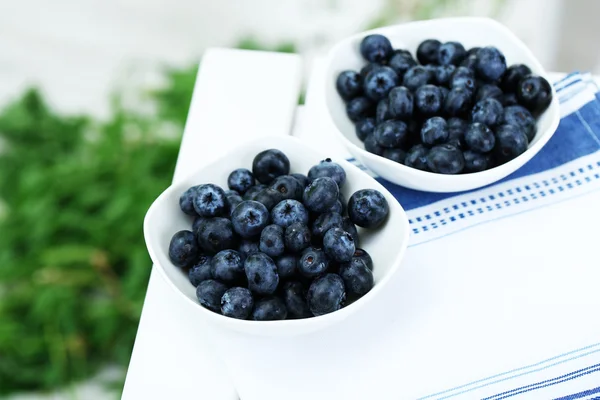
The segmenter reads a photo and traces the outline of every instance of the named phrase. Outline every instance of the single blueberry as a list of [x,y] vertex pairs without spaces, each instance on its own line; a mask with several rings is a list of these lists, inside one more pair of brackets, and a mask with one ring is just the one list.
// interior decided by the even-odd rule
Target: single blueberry
[[495,136],[491,129],[487,125],[479,122],[475,122],[470,125],[465,134],[465,142],[468,148],[476,152],[482,153],[486,153],[490,151],[494,148],[495,144]]
[[255,303],[253,312],[252,313],[252,319],[258,321],[267,321],[282,320],[286,319],[287,315],[287,311],[286,307],[284,303],[280,298],[276,297],[267,297],[259,300]]
[[451,89],[459,88],[463,88],[467,89],[471,91],[475,91],[476,87],[476,81],[474,71],[466,67],[461,67],[457,68],[451,78],[450,85]]
[[199,302],[202,306],[214,312],[220,313],[221,309],[221,300],[224,294],[227,290],[227,286],[222,283],[212,279],[208,279],[200,282],[196,289],[196,295]]
[[508,67],[502,78],[501,83],[501,87],[503,91],[508,92],[516,92],[520,80],[532,73],[531,69],[527,66],[523,64],[515,64]]
[[272,189],[278,191],[281,195],[281,200],[290,199],[301,200],[304,188],[297,179],[289,175],[285,175],[279,177],[274,180],[270,187]]
[[414,105],[414,98],[412,93],[406,87],[400,86],[392,89],[388,95],[389,111],[392,117],[403,120],[408,120],[412,117]]
[[281,226],[274,224],[265,227],[261,233],[259,245],[260,251],[272,258],[274,258],[283,254],[285,249],[284,234],[284,230]]
[[469,125],[466,121],[459,118],[454,117],[447,120],[448,134],[448,138],[447,143],[451,144],[460,149],[462,149],[465,147],[464,138],[465,133]]
[[519,127],[523,130],[527,137],[529,142],[530,142],[534,139],[536,131],[536,120],[527,109],[523,107],[518,105],[510,106],[504,109],[503,122],[505,124],[514,125]]
[[237,241],[231,221],[229,219],[218,217],[206,219],[201,222],[198,229],[197,237],[198,243],[203,250],[211,254],[219,253],[219,251],[235,247]]
[[386,62],[392,53],[393,49],[391,43],[387,37],[379,34],[372,34],[363,38],[360,44],[360,52],[364,59],[370,62],[379,63]]
[[213,257],[211,263],[212,269],[211,273],[214,278],[226,284],[233,284],[240,281],[244,276],[244,269],[241,255],[236,250],[227,249],[219,252]]
[[356,122],[355,127],[355,131],[357,136],[360,140],[364,142],[368,136],[373,133],[376,126],[375,119],[371,118],[366,118]]
[[478,87],[475,98],[476,103],[477,102],[488,98],[492,98],[501,102],[502,102],[503,93],[501,89],[497,86],[493,84],[485,84]]
[[503,106],[503,107],[507,107],[515,105],[519,105],[516,93],[504,93],[502,96],[501,100],[500,100]]
[[371,270],[373,270],[373,262],[371,257],[367,251],[363,249],[359,248],[357,248],[354,253],[353,260],[356,259],[361,261],[365,263],[366,267]]
[[327,256],[331,259],[337,262],[347,262],[351,260],[355,250],[355,244],[352,235],[340,228],[332,228],[326,232],[323,238],[323,247]]
[[303,190],[309,183],[308,178],[306,175],[298,173],[294,173],[289,175],[291,176],[298,180],[302,187]]
[[360,73],[361,78],[364,80],[369,73],[373,70],[377,68],[379,68],[384,64],[376,63],[367,63],[366,65],[361,68]]
[[348,116],[351,121],[356,122],[362,119],[375,116],[375,103],[371,100],[365,97],[358,97],[349,101],[346,106],[346,112]]
[[468,68],[474,71],[478,61],[476,54],[472,54],[467,56],[459,63],[459,66]]
[[254,177],[251,171],[245,168],[241,168],[235,170],[231,172],[228,178],[228,186],[231,190],[235,190],[240,194],[244,194],[250,187],[254,186],[255,182]]
[[328,211],[338,199],[339,189],[337,184],[332,178],[326,177],[322,177],[314,180],[305,188],[303,196],[303,202],[308,210],[319,213]]
[[486,98],[476,103],[472,110],[471,116],[473,122],[478,122],[486,125],[490,127],[493,127],[497,125],[502,121],[503,115],[503,108],[501,104],[498,100],[491,98]]
[[479,78],[489,82],[493,82],[500,79],[506,71],[507,67],[505,56],[496,47],[488,46],[478,50],[477,55],[477,62],[475,66],[475,71]]
[[181,209],[185,214],[193,216],[197,215],[193,205],[194,198],[196,197],[196,193],[199,186],[194,186],[189,188],[180,196],[179,203]]
[[418,88],[432,81],[432,77],[429,70],[422,66],[414,66],[408,70],[404,76],[401,85],[414,92]]
[[386,121],[378,125],[375,130],[374,135],[377,142],[380,146],[388,148],[393,148],[402,146],[406,142],[408,135],[407,125],[403,121],[392,120]]
[[211,263],[212,257],[207,255],[200,255],[193,266],[192,266],[188,272],[188,277],[193,286],[197,287],[199,284],[201,282],[208,279],[213,279],[212,272],[212,268]]
[[225,192],[219,186],[212,184],[204,184],[197,187],[196,194],[193,201],[193,206],[197,214],[203,217],[212,217],[224,215],[228,212]]
[[398,76],[392,68],[385,66],[373,70],[365,77],[363,85],[363,90],[366,96],[374,101],[378,101],[385,98],[393,87],[397,86],[399,82]]
[[239,245],[237,249],[240,254],[242,261],[244,261],[248,255],[260,251],[259,247],[259,243],[256,241],[244,239],[242,240],[241,240]]
[[451,64],[446,65],[440,65],[435,67],[434,74],[435,81],[438,85],[449,86],[451,79],[453,75],[456,70],[456,66]]
[[513,125],[500,125],[496,130],[496,145],[494,151],[497,160],[501,163],[507,162],[517,157],[526,151],[528,146],[528,141],[526,135],[521,128]]
[[247,319],[252,311],[254,306],[254,302],[252,294],[247,288],[237,287],[233,287],[224,293],[221,300],[221,309],[222,315],[243,320]]
[[443,102],[442,101],[442,94],[439,88],[433,85],[427,84],[418,88],[415,93],[415,108],[419,115],[423,117],[428,117],[438,115],[441,111]]
[[230,211],[231,214],[237,205],[243,201],[242,197],[238,195],[230,195],[226,197],[226,200],[227,206]]
[[468,115],[471,108],[473,93],[469,90],[465,88],[456,88],[449,91],[444,103],[444,110],[446,114],[450,117],[462,117]]
[[389,212],[389,206],[387,201],[383,195],[378,191],[373,189],[361,189],[363,190],[356,191],[350,198],[348,205],[348,212],[350,220],[355,224],[364,228],[376,228],[383,224]]
[[197,216],[194,220],[192,226],[192,233],[193,231],[196,235],[198,232],[198,230],[200,225],[205,218]]
[[446,120],[441,117],[432,117],[425,121],[422,127],[421,132],[421,140],[423,144],[431,146],[437,144],[443,143],[447,141],[449,133]]
[[168,252],[171,262],[178,267],[187,267],[193,264],[196,260],[200,252],[196,238],[196,236],[192,231],[182,230],[174,234],[171,239]]
[[327,231],[333,228],[343,228],[343,220],[342,216],[338,213],[332,212],[326,213],[320,214],[312,224],[312,236],[316,243],[322,242],[324,236]]
[[368,136],[364,142],[364,146],[366,151],[371,153],[374,154],[381,156],[383,155],[384,148],[379,145],[376,139],[374,134]]
[[374,284],[373,274],[370,268],[368,268],[363,260],[356,258],[351,262],[347,262],[340,265],[339,274],[343,281],[347,292],[350,295],[362,296],[371,290]]
[[341,228],[352,236],[355,246],[359,246],[359,237],[357,229],[353,222],[351,221],[349,217],[343,217],[342,221],[342,225]]
[[283,194],[279,191],[275,189],[271,188],[266,188],[257,193],[253,198],[253,200],[263,204],[269,212],[276,205],[284,199]]
[[519,81],[516,93],[519,103],[525,107],[534,115],[539,115],[547,109],[552,100],[552,87],[544,77],[530,75]]
[[313,278],[327,271],[329,264],[329,260],[323,250],[312,247],[308,247],[303,250],[298,260],[297,267],[298,271],[304,276],[309,278]]
[[438,50],[438,63],[441,65],[446,65],[450,64],[457,65],[467,56],[466,51],[464,47],[461,43],[452,41],[451,42],[447,42],[441,45]]
[[284,228],[294,223],[299,222],[307,225],[309,217],[308,212],[303,204],[298,201],[290,199],[287,199],[277,204],[271,211],[271,219],[273,223],[279,225]]
[[336,212],[334,213],[342,214],[343,212],[343,207],[342,203],[338,199],[330,209],[325,212]]
[[427,39],[419,44],[416,53],[417,58],[420,63],[424,65],[431,64],[437,64],[438,60],[438,53],[441,43],[439,40],[431,39]]
[[263,295],[266,295],[274,293],[279,283],[279,276],[277,272],[277,268],[274,262],[270,257],[263,253],[259,252],[248,255],[244,263],[244,268],[248,283],[248,287],[252,292]]
[[343,99],[347,101],[358,96],[362,93],[362,78],[358,72],[348,70],[340,73],[336,80],[336,88],[338,93]]
[[282,152],[276,149],[269,149],[261,152],[256,155],[253,161],[252,168],[252,172],[255,178],[262,184],[270,184],[276,177],[289,174],[290,165],[288,157]]
[[342,188],[346,180],[346,173],[344,169],[338,164],[334,162],[329,158],[324,159],[318,164],[311,167],[308,174],[309,183],[313,182],[316,178],[327,177],[332,178],[338,186],[338,188]]
[[269,216],[269,212],[263,204],[252,200],[244,201],[235,208],[231,215],[231,222],[236,233],[240,235],[243,238],[252,238],[258,236],[264,227],[268,224]]
[[426,171],[428,170],[427,161],[427,156],[429,152],[428,148],[421,144],[417,144],[410,149],[407,153],[404,164],[409,167],[421,170]]
[[390,160],[398,163],[403,164],[406,157],[406,153],[404,150],[397,148],[386,148],[383,153],[383,157],[384,157]]
[[286,249],[292,252],[299,252],[306,248],[310,245],[311,239],[311,233],[307,225],[298,222],[288,226],[285,230],[284,240]]
[[294,254],[285,254],[275,260],[275,265],[277,265],[277,274],[279,275],[279,279],[289,279],[295,277],[298,266],[298,256]]
[[290,318],[308,318],[312,316],[307,304],[304,292],[305,292],[303,285],[297,281],[291,281],[285,283],[282,288],[282,296]]
[[253,186],[246,191],[243,196],[242,195],[243,200],[254,200],[255,197],[258,193],[267,188],[267,186],[263,184],[260,184]]
[[388,62],[388,66],[393,69],[397,73],[399,77],[402,77],[406,72],[410,68],[417,65],[417,62],[415,61],[410,53],[395,51],[390,58]]
[[376,116],[375,118],[376,124],[392,119],[393,119],[389,109],[389,102],[387,98],[388,97],[385,98],[380,100],[377,105],[376,110]]
[[346,296],[344,284],[342,278],[336,274],[329,273],[314,280],[310,286],[307,293],[307,301],[310,311],[316,316],[322,315],[339,310],[344,304]]
[[427,157],[428,168],[433,172],[444,174],[458,174],[464,169],[464,158],[461,151],[452,145],[446,144],[439,145],[432,148]]
[[462,172],[469,173],[478,172],[486,170],[492,168],[492,159],[490,154],[483,154],[475,152],[471,150],[465,150],[463,154],[465,162],[464,171]]

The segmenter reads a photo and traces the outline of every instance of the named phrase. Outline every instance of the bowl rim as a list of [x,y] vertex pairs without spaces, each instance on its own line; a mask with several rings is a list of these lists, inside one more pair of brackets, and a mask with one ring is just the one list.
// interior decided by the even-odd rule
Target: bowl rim
[[[361,158],[382,163],[385,168],[397,168],[399,173],[408,173],[417,178],[428,179],[434,177],[438,179],[445,179],[448,183],[461,184],[465,185],[475,177],[483,180],[492,179],[492,183],[513,172],[505,174],[501,169],[509,170],[515,165],[525,158],[532,157],[539,152],[555,133],[560,121],[560,112],[557,93],[553,84],[550,82],[553,98],[545,113],[549,112],[551,117],[550,127],[539,134],[537,141],[528,147],[526,151],[510,161],[490,169],[483,171],[453,175],[449,174],[441,174],[409,167],[369,152],[350,141],[335,122],[329,105],[329,101],[325,101],[328,118],[335,128],[335,133],[342,141],[346,147],[359,154]],[[526,56],[532,60],[531,65],[538,75],[551,82],[547,72],[529,48],[507,27],[496,20],[486,17],[448,17],[402,23],[368,30],[351,35],[339,41],[331,47],[326,58],[325,67],[325,85],[330,84],[329,79],[330,67],[339,49],[350,45],[356,40],[375,33],[385,35],[402,27],[424,25],[435,25],[441,23],[477,23],[493,26],[511,39],[515,46],[519,48]],[[327,94],[327,85],[322,88]],[[497,178],[498,173],[503,177]],[[512,171],[518,170],[520,165]]]
[[[161,206],[172,193],[181,191],[181,185],[192,177],[200,174],[234,153],[243,150],[246,146],[261,143],[276,146],[278,141],[289,141],[314,151],[322,157],[327,157],[308,143],[291,136],[268,136],[246,142],[233,148],[228,152],[186,175],[166,188],[153,202],[146,213],[143,224],[144,237],[147,249],[154,266],[158,269],[162,277],[174,291],[188,303],[200,310],[200,314],[212,322],[219,325],[228,325],[236,331],[260,327],[273,330],[277,329],[284,330],[302,326],[314,325],[317,330],[319,325],[326,326],[343,320],[350,315],[355,313],[365,305],[373,300],[398,272],[404,258],[410,237],[409,221],[406,212],[398,200],[380,183],[361,169],[344,159],[336,160],[345,170],[349,169],[370,179],[377,190],[381,191],[388,201],[396,201],[399,214],[398,218],[402,219],[405,240],[400,244],[398,249],[389,269],[373,287],[370,291],[356,301],[333,312],[323,315],[300,319],[292,319],[268,321],[243,320],[225,316],[207,309],[184,294],[170,278],[165,269],[170,266],[161,265],[158,255],[158,249],[154,249],[151,243],[151,224],[156,215],[160,210]],[[388,215],[386,223],[390,223]],[[171,268],[178,268],[171,264]],[[269,331],[263,333],[268,336]]]

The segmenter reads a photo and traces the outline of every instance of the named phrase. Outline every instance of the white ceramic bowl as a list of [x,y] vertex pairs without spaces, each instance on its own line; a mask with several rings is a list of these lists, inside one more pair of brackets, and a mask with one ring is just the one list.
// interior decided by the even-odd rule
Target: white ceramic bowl
[[359,300],[338,311],[318,317],[295,320],[273,321],[248,321],[229,318],[207,310],[198,303],[195,288],[189,281],[186,273],[172,264],[168,256],[168,248],[172,235],[181,229],[191,230],[192,219],[179,209],[179,197],[189,187],[203,183],[213,183],[226,187],[227,178],[231,170],[242,167],[250,168],[255,155],[261,151],[272,148],[276,148],[284,152],[290,160],[292,172],[308,173],[309,168],[328,156],[292,137],[270,137],[255,141],[233,150],[218,160],[190,175],[185,179],[169,187],[153,203],[147,213],[144,222],[144,236],[150,256],[155,265],[173,289],[180,294],[182,299],[194,305],[195,313],[191,313],[190,318],[200,318],[211,324],[215,324],[222,328],[231,329],[244,333],[273,336],[291,336],[312,332],[340,321],[348,317],[361,307],[368,307],[372,299],[385,289],[386,284],[398,269],[407,247],[409,231],[408,219],[403,209],[393,196],[380,184],[358,168],[343,160],[334,160],[346,170],[347,180],[342,191],[347,198],[358,189],[372,188],[380,191],[389,203],[389,216],[383,227],[376,230],[359,230],[361,241],[360,245],[372,256],[374,264],[373,272],[375,283],[374,288]]
[[402,165],[365,151],[362,142],[356,137],[354,125],[346,115],[345,105],[335,89],[335,81],[340,72],[346,70],[358,70],[367,63],[360,55],[359,46],[362,39],[368,34],[377,33],[388,36],[394,48],[409,50],[414,56],[418,46],[423,40],[432,38],[442,41],[459,41],[467,48],[491,45],[495,46],[503,52],[509,66],[516,63],[523,63],[529,66],[533,73],[544,77],[550,81],[546,72],[530,50],[506,27],[491,19],[465,17],[420,21],[363,32],[352,36],[340,42],[331,49],[326,66],[326,71],[324,93],[329,116],[337,128],[336,133],[352,155],[375,173],[389,181],[405,187],[431,192],[452,192],[470,190],[490,184],[505,177],[518,169],[533,157],[548,141],[556,130],[560,119],[558,100],[555,91],[551,104],[538,121],[536,134],[527,151],[509,162],[495,168],[481,172],[459,175],[445,175],[421,171]]

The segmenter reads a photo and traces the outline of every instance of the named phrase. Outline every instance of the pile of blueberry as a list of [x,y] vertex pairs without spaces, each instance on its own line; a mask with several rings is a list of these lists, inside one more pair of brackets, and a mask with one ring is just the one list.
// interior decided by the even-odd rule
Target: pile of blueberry
[[307,176],[291,172],[288,157],[276,148],[260,152],[253,160],[252,169],[236,169],[229,175],[227,192],[215,184],[203,184],[189,188],[180,196],[180,208],[186,214],[195,217],[191,230],[181,230],[172,237],[169,248],[169,256],[174,265],[187,270],[190,281],[196,288],[197,297],[201,305],[210,310],[232,318],[260,320],[280,320],[288,318],[306,318],[333,312],[364,295],[373,287],[372,260],[369,254],[359,247],[359,237],[356,225],[365,228],[377,228],[384,223],[389,212],[389,206],[384,196],[376,190],[366,189],[354,192],[347,203],[340,190],[346,181],[346,173],[340,165],[327,159],[312,167]]
[[336,81],[337,91],[346,103],[347,116],[355,123],[356,133],[367,151],[413,168],[443,174],[471,173],[486,170],[510,161],[524,152],[536,134],[536,120],[548,107],[552,99],[551,85],[542,77],[533,75],[529,67],[520,63],[507,67],[504,55],[495,47],[477,47],[467,50],[460,42],[443,42],[433,39],[425,40],[418,47],[415,60],[408,50],[394,50],[387,37],[377,34],[365,36],[360,45],[360,51],[367,63],[359,72],[347,70],[340,73]]

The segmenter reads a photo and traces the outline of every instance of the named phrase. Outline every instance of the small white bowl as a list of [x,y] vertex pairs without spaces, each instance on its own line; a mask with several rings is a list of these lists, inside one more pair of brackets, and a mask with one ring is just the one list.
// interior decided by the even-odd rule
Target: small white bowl
[[549,107],[538,121],[536,137],[529,145],[528,150],[516,158],[500,166],[481,172],[459,175],[445,175],[417,170],[370,153],[365,150],[362,142],[356,137],[354,125],[347,116],[344,102],[336,91],[335,82],[339,73],[345,70],[358,70],[366,64],[359,51],[360,42],[367,34],[378,33],[387,36],[395,49],[407,49],[414,55],[419,44],[426,39],[437,39],[442,42],[451,41],[460,41],[467,49],[477,46],[495,46],[503,52],[509,65],[523,63],[529,66],[533,73],[541,76],[552,82],[540,63],[522,41],[503,25],[491,19],[465,17],[420,21],[363,32],[352,36],[340,42],[331,49],[326,66],[325,85],[325,99],[329,115],[337,129],[337,135],[355,158],[381,177],[399,185],[414,189],[431,192],[454,192],[475,189],[492,183],[505,177],[518,169],[533,157],[549,140],[558,126],[560,118],[558,99],[553,87],[553,99]]
[[261,151],[272,148],[276,148],[284,152],[289,158],[292,172],[307,173],[311,167],[328,156],[292,137],[278,136],[261,139],[234,149],[218,160],[208,165],[168,188],[156,199],[147,212],[144,222],[144,236],[151,259],[162,275],[174,290],[179,293],[184,301],[193,303],[197,312],[191,313],[190,318],[199,318],[219,327],[245,333],[270,336],[291,336],[309,333],[343,320],[353,314],[361,307],[368,307],[372,299],[385,289],[386,284],[397,271],[406,250],[409,234],[409,223],[404,210],[393,196],[379,183],[355,166],[343,160],[334,160],[346,170],[347,179],[342,191],[347,198],[357,190],[369,188],[379,190],[385,197],[389,205],[389,217],[381,228],[374,230],[359,230],[361,240],[360,245],[372,256],[374,264],[373,272],[375,283],[373,289],[357,301],[335,312],[321,316],[306,319],[275,321],[258,321],[240,320],[223,316],[202,307],[197,300],[195,287],[189,282],[187,274],[172,264],[168,256],[168,248],[172,235],[180,230],[191,230],[192,219],[179,210],[179,197],[189,187],[204,183],[213,183],[226,187],[227,177],[232,170],[240,167],[250,168],[255,155]]

